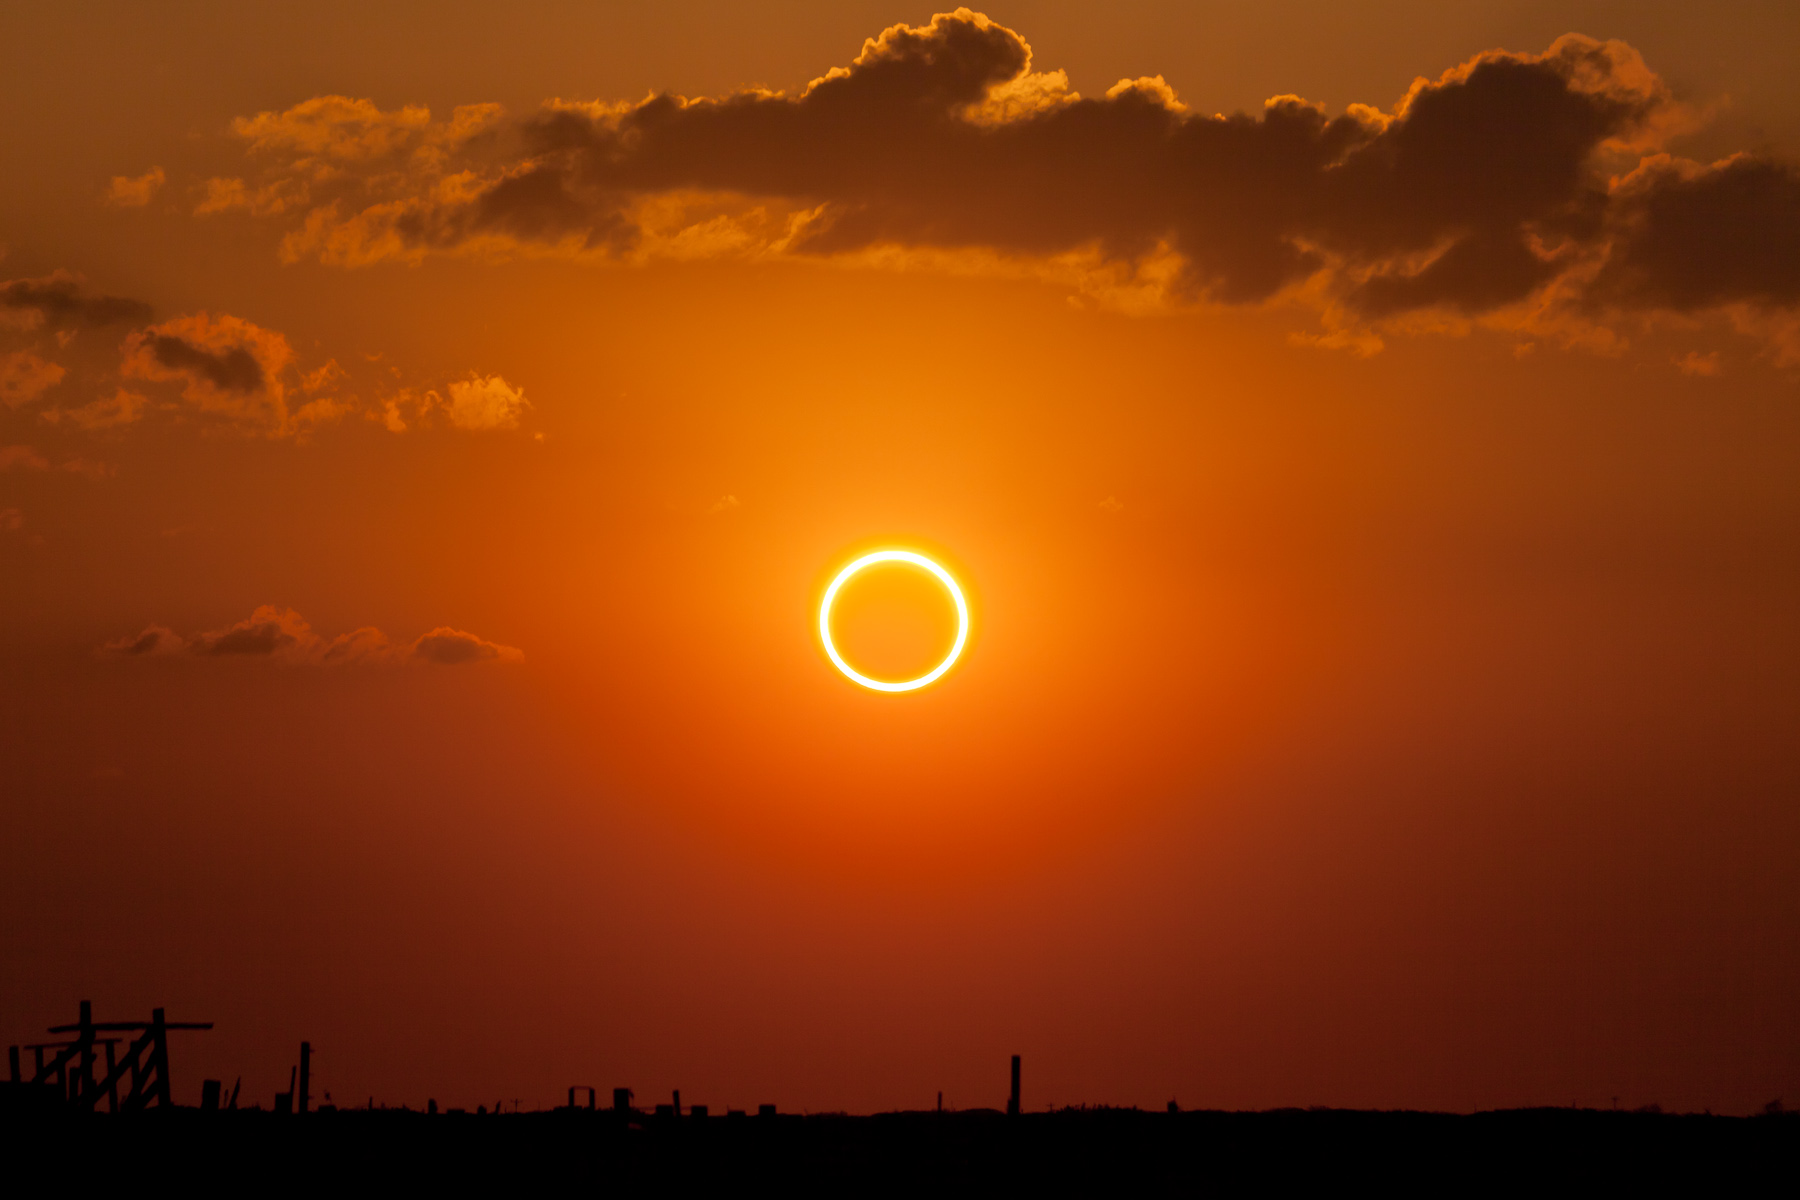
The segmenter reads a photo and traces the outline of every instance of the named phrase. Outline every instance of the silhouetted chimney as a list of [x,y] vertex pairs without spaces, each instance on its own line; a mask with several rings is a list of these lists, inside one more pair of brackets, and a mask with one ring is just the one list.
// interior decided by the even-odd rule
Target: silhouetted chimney
[[613,1091],[613,1108],[616,1113],[627,1113],[631,1110],[632,1089],[615,1087]]
[[303,1041],[300,1048],[299,1081],[295,1098],[296,1112],[303,1114],[309,1112],[309,1090],[311,1049],[309,1042]]
[[16,1044],[9,1047],[9,1073],[11,1082],[16,1083],[21,1082],[21,1066],[19,1048]]
[[1007,1113],[1010,1117],[1019,1115],[1021,1107],[1020,1102],[1020,1088],[1021,1056],[1013,1055],[1011,1059],[1011,1087],[1010,1096],[1007,1107]]
[[682,1109],[679,1089],[673,1089],[673,1115],[679,1118],[682,1114]]

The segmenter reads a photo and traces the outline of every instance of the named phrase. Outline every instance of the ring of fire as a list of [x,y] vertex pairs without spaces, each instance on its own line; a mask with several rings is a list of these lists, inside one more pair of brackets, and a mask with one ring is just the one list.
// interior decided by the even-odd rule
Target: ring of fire
[[[969,626],[969,613],[962,591],[949,573],[935,562],[917,553],[900,550],[887,550],[864,555],[842,569],[826,590],[819,612],[819,632],[825,651],[835,666],[847,677],[863,687],[886,692],[905,692],[924,687],[941,677],[957,660],[966,642]],[[958,625],[954,643],[945,658],[928,673],[911,680],[896,682],[876,680],[859,673],[843,659],[834,645],[830,629],[830,616],[835,598],[845,583],[864,568],[886,562],[902,562],[921,567],[936,577],[950,594],[957,611]]]

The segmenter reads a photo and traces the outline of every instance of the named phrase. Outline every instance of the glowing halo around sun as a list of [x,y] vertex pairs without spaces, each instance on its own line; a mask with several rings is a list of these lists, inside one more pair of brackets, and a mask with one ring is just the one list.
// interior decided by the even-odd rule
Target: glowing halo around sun
[[[969,629],[969,612],[963,593],[954,579],[944,568],[925,556],[905,550],[877,551],[859,558],[843,568],[827,588],[819,612],[819,632],[825,651],[833,663],[846,677],[865,688],[892,693],[912,691],[926,686],[938,679],[956,662],[965,645]],[[872,679],[855,670],[840,655],[833,642],[830,630],[830,616],[836,596],[845,583],[864,568],[886,562],[903,562],[923,568],[937,578],[950,594],[957,610],[958,626],[954,643],[945,658],[929,672],[914,679],[896,682]]]

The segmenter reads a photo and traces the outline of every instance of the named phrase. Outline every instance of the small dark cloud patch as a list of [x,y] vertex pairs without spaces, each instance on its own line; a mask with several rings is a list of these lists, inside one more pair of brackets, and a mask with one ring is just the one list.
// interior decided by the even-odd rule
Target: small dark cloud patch
[[263,389],[266,380],[262,365],[248,348],[240,346],[218,351],[206,350],[176,335],[150,332],[145,335],[145,344],[158,364],[171,370],[191,372],[223,391],[254,392]]
[[101,647],[101,653],[114,656],[133,657],[178,652],[186,646],[184,640],[164,626],[152,625],[144,629],[141,633],[108,643]]
[[133,299],[90,292],[77,277],[60,271],[43,278],[13,280],[0,285],[0,308],[35,311],[49,329],[96,328],[124,324],[142,324],[153,316],[149,305]]

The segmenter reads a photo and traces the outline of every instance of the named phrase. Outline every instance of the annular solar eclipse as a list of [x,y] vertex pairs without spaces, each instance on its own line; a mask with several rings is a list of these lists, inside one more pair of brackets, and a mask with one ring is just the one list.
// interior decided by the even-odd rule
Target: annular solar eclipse
[[[941,566],[925,556],[906,550],[884,550],[865,555],[844,567],[827,587],[819,612],[819,632],[824,649],[834,665],[848,678],[867,689],[893,693],[912,691],[927,686],[945,674],[960,656],[968,636],[969,612],[963,593],[953,577]],[[957,630],[953,644],[945,657],[930,671],[913,679],[898,681],[877,680],[862,674],[849,665],[840,654],[833,641],[830,626],[832,607],[839,592],[848,581],[865,568],[888,562],[907,563],[928,571],[944,586],[954,603],[957,613]]]

